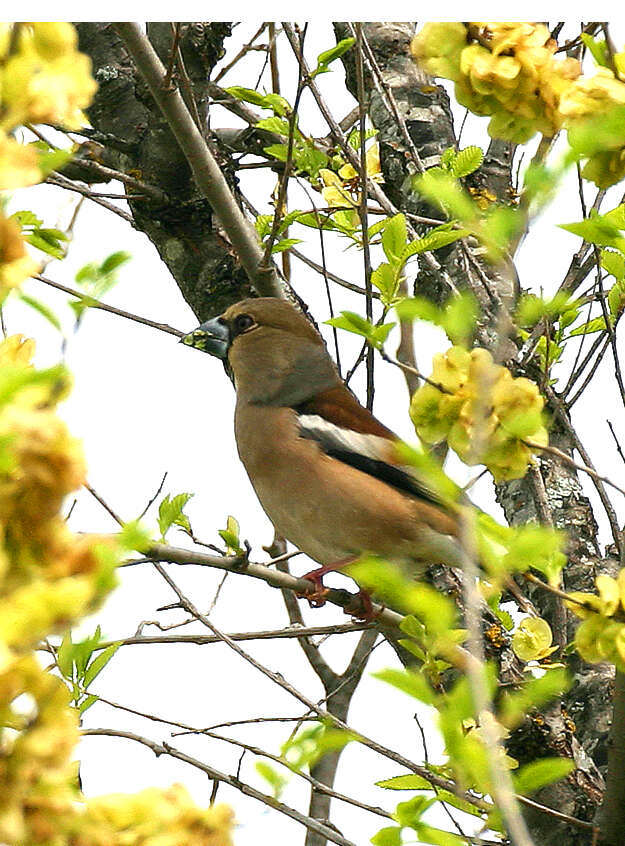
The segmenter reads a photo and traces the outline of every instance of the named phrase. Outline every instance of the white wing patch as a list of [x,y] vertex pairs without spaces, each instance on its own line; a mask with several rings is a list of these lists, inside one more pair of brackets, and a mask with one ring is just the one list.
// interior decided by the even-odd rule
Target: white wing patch
[[318,442],[322,449],[327,452],[337,451],[351,453],[378,461],[388,461],[389,440],[383,437],[371,434],[358,433],[329,422],[319,415],[298,415],[298,422],[302,431],[302,436]]

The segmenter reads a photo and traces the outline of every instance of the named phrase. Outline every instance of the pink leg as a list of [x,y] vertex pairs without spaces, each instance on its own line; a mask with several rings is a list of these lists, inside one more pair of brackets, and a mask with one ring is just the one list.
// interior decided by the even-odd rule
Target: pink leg
[[300,577],[312,582],[315,587],[315,591],[302,594],[308,600],[311,607],[322,607],[325,603],[325,598],[328,590],[323,584],[323,578],[327,573],[336,571],[343,568],[355,560],[353,556],[339,561],[324,565]]

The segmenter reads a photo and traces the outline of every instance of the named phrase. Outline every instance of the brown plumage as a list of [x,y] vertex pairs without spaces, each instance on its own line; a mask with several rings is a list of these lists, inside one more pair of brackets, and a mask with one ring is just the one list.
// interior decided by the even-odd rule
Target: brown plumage
[[306,554],[328,568],[369,552],[410,565],[414,573],[429,563],[459,564],[458,517],[422,484],[410,468],[402,467],[395,448],[398,438],[359,403],[342,382],[319,334],[304,316],[286,301],[263,298],[240,301],[184,338],[184,342],[226,359],[236,385],[235,433],[238,451],[262,506],[277,530]]

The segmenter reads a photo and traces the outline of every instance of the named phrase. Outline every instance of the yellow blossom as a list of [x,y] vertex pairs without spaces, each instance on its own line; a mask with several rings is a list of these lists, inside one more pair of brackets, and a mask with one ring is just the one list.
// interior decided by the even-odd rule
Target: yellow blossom
[[460,347],[452,347],[446,354],[434,356],[432,382],[441,385],[441,390],[433,384],[425,384],[414,393],[410,413],[420,438],[432,444],[445,439],[466,464],[484,463],[493,474],[496,481],[522,477],[531,459],[532,448],[547,445],[548,437],[542,415],[544,401],[535,385],[527,379],[515,379],[506,368],[494,363],[488,351],[476,347],[470,352]]
[[26,279],[40,269],[38,263],[29,256],[18,225],[13,221],[3,216],[0,211],[0,303],[10,289],[17,287]]
[[33,148],[22,144],[13,139],[6,136],[0,132],[0,191],[10,190],[35,184],[41,181],[42,175],[39,167],[37,154]]

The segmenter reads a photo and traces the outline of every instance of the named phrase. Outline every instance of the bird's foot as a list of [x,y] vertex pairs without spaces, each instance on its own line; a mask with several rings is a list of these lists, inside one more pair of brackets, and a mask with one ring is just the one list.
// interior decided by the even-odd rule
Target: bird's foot
[[300,577],[305,579],[313,584],[314,590],[299,594],[296,594],[300,597],[307,599],[311,607],[316,608],[322,607],[327,602],[325,598],[330,590],[323,585],[323,578],[330,568],[322,566]]
[[350,603],[344,607],[344,611],[357,619],[369,623],[374,621],[381,615],[384,610],[384,606],[374,609],[370,593],[362,589],[355,595]]

